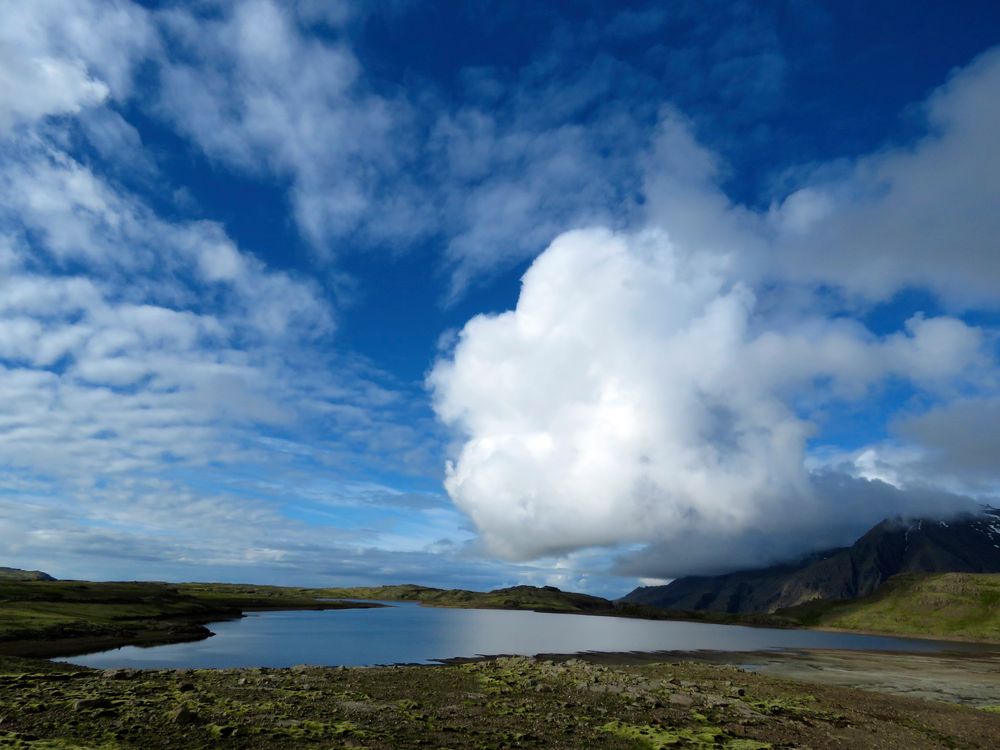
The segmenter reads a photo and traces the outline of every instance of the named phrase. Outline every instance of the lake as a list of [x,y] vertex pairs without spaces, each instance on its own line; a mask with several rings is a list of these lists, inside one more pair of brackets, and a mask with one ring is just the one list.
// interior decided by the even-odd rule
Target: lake
[[277,667],[311,664],[357,666],[400,663],[429,663],[447,658],[499,654],[572,653],[586,651],[748,651],[766,649],[822,648],[911,651],[937,651],[962,647],[944,642],[804,630],[784,630],[698,623],[483,609],[453,609],[422,607],[414,602],[391,602],[386,608],[290,612],[252,612],[242,619],[209,624],[215,635],[207,640],[143,648],[131,646],[61,660],[92,667],[187,668]]
[[92,667],[187,668],[285,667],[301,664],[358,666],[397,663],[429,663],[447,658],[507,654],[527,655],[595,651],[719,650],[724,651],[809,648],[921,651],[963,648],[956,644],[922,640],[815,631],[756,628],[673,621],[657,621],[598,616],[553,614],[518,611],[433,608],[395,601],[385,608],[251,613],[241,619],[210,624],[215,635],[207,640],[142,648],[133,646],[61,660]]

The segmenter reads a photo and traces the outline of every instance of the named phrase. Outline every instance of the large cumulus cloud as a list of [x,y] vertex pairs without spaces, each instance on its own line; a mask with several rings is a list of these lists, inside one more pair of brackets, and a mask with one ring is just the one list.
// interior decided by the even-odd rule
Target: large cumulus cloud
[[439,363],[430,376],[438,415],[465,438],[455,461],[448,466],[446,486],[453,500],[471,517],[494,552],[519,560],[593,545],[654,544],[660,549],[649,575],[674,575],[713,564],[760,562],[820,542],[843,542],[844,496],[864,497],[848,514],[850,531],[917,501],[916,511],[940,505],[938,496],[914,499],[889,487],[844,487],[806,471],[807,441],[815,428],[807,412],[827,402],[860,397],[885,377],[904,377],[933,392],[982,364],[982,332],[954,318],[914,316],[900,332],[878,337],[855,321],[805,315],[788,322],[759,313],[755,292],[734,278],[725,257],[677,248],[665,233],[619,234],[597,228],[560,236],[526,273],[516,309],[500,315],[475,317],[463,330],[452,357]]
[[[890,144],[870,155],[791,170],[767,209],[738,205],[724,193],[725,163],[697,140],[693,124],[674,108],[663,106],[643,164],[643,229],[626,232],[597,229],[562,234],[526,273],[515,310],[469,320],[451,353],[439,361],[429,378],[438,415],[457,435],[453,460],[447,467],[446,489],[496,553],[518,560],[595,546],[619,549],[619,571],[658,578],[763,563],[849,541],[888,514],[946,514],[1000,495],[989,422],[998,394],[995,312],[1000,300],[995,252],[998,142],[991,135],[1000,125],[994,92],[1000,76],[1000,52],[993,50],[958,71],[915,112],[926,116],[928,134],[904,148]],[[899,323],[900,292],[910,290],[928,300]],[[867,412],[867,426],[849,426]]]

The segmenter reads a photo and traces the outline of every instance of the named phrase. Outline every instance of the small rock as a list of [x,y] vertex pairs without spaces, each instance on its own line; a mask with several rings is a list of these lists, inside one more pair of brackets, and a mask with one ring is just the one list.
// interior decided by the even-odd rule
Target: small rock
[[750,706],[743,702],[738,700],[733,700],[730,705],[729,708],[743,718],[758,719],[766,718],[762,714],[752,709]]
[[708,694],[704,694],[702,697],[702,702],[709,708],[720,707],[727,706],[730,702],[730,700],[720,695]]
[[694,700],[692,696],[682,693],[673,693],[668,698],[668,702],[672,704],[687,707],[694,705]]
[[180,683],[177,688],[180,692],[187,692],[194,691],[196,688],[194,684],[190,682],[185,681]]
[[171,722],[180,725],[191,725],[203,723],[201,717],[196,713],[190,709],[182,706],[174,710],[169,717]]
[[128,680],[135,677],[135,670],[127,669],[110,669],[102,671],[101,675],[104,679],[117,680]]

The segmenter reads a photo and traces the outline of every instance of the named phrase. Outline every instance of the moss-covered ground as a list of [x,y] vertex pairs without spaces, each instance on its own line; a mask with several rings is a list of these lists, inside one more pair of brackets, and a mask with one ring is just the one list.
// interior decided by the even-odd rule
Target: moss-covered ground
[[815,748],[996,748],[1000,743],[1000,715],[959,706],[773,679],[731,667],[689,663],[610,666],[575,660],[551,661],[516,657],[436,667],[320,668],[213,670],[91,671],[39,660],[0,659],[0,747],[46,748],[519,748]]

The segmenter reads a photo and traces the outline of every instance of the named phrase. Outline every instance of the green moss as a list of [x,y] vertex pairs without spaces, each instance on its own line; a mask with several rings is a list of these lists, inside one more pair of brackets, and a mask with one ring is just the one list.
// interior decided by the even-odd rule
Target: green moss
[[730,737],[722,728],[702,724],[694,727],[671,727],[629,724],[617,720],[601,725],[600,730],[635,742],[643,747],[658,750],[665,748],[727,748],[731,750],[763,750],[772,746],[770,744],[746,739]]
[[81,744],[77,742],[63,739],[43,739],[13,732],[0,732],[0,748],[9,748],[19,750],[116,750],[119,746],[113,743],[89,744]]
[[219,738],[224,738],[232,736],[236,731],[236,727],[229,725],[210,724],[206,728],[209,733],[214,737]]

